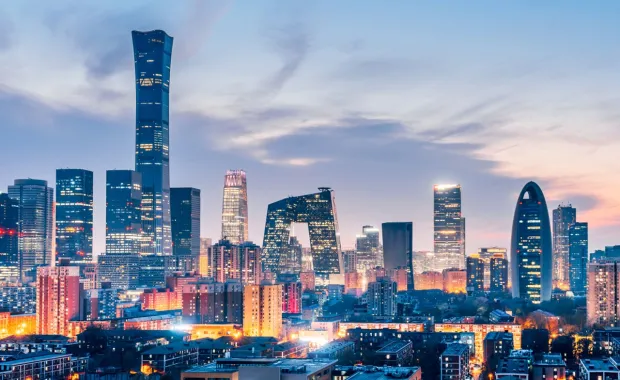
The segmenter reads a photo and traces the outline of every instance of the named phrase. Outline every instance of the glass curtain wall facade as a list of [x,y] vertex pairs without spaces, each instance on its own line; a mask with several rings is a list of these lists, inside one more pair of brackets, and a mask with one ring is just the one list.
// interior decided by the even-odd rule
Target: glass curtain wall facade
[[512,229],[511,250],[512,289],[513,297],[528,300],[534,303],[550,300],[552,289],[552,249],[551,230],[547,205],[541,188],[535,182],[528,182],[520,193],[515,210]]
[[81,169],[57,169],[56,174],[56,260],[63,259],[68,259],[74,264],[88,262],[92,262],[93,258],[92,254],[93,224],[93,172]]
[[228,170],[225,176],[225,181],[223,193],[222,214],[222,239],[227,240],[234,244],[240,244],[248,239],[248,210],[247,187],[246,173],[242,170]]
[[171,188],[171,224],[173,247],[173,254],[177,262],[177,268],[182,271],[193,271],[197,268],[200,251],[200,190],[193,188]]
[[407,286],[408,290],[414,290],[413,249],[413,231],[412,222],[389,222],[382,224],[384,265],[386,269],[390,270],[398,268],[406,268],[407,272]]
[[569,229],[576,221],[576,209],[569,205],[559,205],[553,212],[553,279],[554,287],[558,287],[567,291],[569,284],[569,268],[570,264],[569,253]]
[[588,247],[588,223],[580,222],[576,222],[569,227],[569,276],[570,290],[577,295],[584,295],[586,291],[587,279]]
[[292,222],[308,224],[313,268],[319,278],[327,279],[332,275],[341,275],[338,280],[332,276],[333,281],[344,283],[344,273],[341,252],[335,199],[331,188],[320,188],[318,193],[283,199],[268,206],[263,243],[263,270],[282,274],[281,259],[289,250],[290,227]]
[[462,216],[461,203],[461,185],[434,185],[434,251],[442,267],[437,269],[457,268],[464,269],[465,263],[465,222]]
[[17,281],[19,277],[18,230],[18,205],[17,201],[9,197],[7,193],[0,194],[0,282],[10,282]]
[[373,226],[367,225],[362,227],[362,234],[356,236],[356,248],[357,266],[360,271],[364,272],[375,268],[376,267],[383,267],[383,255],[380,242],[379,230]]
[[139,254],[141,241],[141,212],[140,208],[142,196],[141,185],[141,177],[140,173],[129,170],[109,170],[106,174],[106,254]]
[[8,189],[8,195],[18,203],[18,249],[20,281],[23,282],[28,279],[35,279],[37,267],[51,265],[53,258],[53,206],[53,189],[47,186],[47,181],[32,179],[17,179]]
[[146,32],[132,31],[134,53],[136,96],[136,136],[135,169],[142,177],[142,200],[141,204],[143,236],[142,254],[172,255],[170,199],[169,158],[169,101],[171,57],[173,38],[160,30]]

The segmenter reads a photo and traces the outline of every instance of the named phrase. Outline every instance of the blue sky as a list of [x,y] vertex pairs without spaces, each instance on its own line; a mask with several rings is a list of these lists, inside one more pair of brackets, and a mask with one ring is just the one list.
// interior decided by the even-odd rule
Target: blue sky
[[251,239],[261,242],[267,204],[284,197],[312,192],[319,186],[331,186],[336,193],[343,247],[351,247],[362,225],[404,220],[414,221],[414,249],[425,250],[432,248],[432,184],[437,183],[462,183],[464,214],[467,218],[467,252],[489,245],[508,246],[512,215],[518,193],[527,180],[536,180],[542,187],[551,208],[568,201],[578,208],[578,220],[590,222],[591,250],[620,242],[620,106],[620,46],[620,3],[613,1],[583,2],[495,1],[437,2],[343,0],[339,1],[246,1],[16,2],[6,3],[0,11],[0,103],[2,140],[0,186],[3,190],[17,177],[43,178],[53,183],[56,167],[81,167],[95,171],[95,251],[104,250],[105,216],[105,169],[134,168],[134,99],[131,30],[165,29],[174,39],[171,85],[171,184],[202,189],[202,236],[219,237],[222,187],[226,168],[244,168],[248,174]]

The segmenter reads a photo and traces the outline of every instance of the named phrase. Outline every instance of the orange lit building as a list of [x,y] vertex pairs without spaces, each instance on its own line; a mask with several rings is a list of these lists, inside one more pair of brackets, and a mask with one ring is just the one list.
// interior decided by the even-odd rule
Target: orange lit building
[[463,323],[435,323],[435,332],[461,333],[462,332],[474,333],[475,353],[475,357],[481,361],[483,358],[483,342],[488,332],[508,332],[513,334],[514,349],[521,349],[522,339],[522,327],[517,324],[485,324]]
[[443,277],[442,273],[438,272],[431,271],[427,271],[415,275],[415,290],[443,290]]
[[[150,289],[145,289],[143,293],[139,295],[142,306],[142,310],[151,310],[162,311],[179,309],[178,301],[178,297],[177,293],[167,288],[154,288]],[[182,292],[179,290],[182,298]]]
[[48,267],[46,266],[37,268],[36,293],[36,306],[37,334],[53,334],[68,335],[67,322],[73,319],[79,317],[79,305],[80,283],[79,267],[75,266],[68,266]]
[[113,328],[111,320],[103,320],[101,321],[69,321],[67,324],[67,330],[68,332],[66,336],[73,338],[90,327],[96,327],[102,329],[111,329]]
[[219,324],[195,324],[187,325],[187,329],[182,329],[191,334],[191,340],[194,340],[206,338],[217,339],[224,336],[231,336],[237,339],[242,336],[242,325],[223,323]]
[[406,269],[404,268],[398,268],[391,271],[391,278],[393,282],[396,282],[397,286],[397,291],[399,292],[403,291],[407,291],[407,276],[408,274]]
[[282,335],[282,285],[279,284],[275,285],[248,285],[244,288],[243,301],[243,330],[245,336],[253,336],[274,337],[279,340]]
[[173,327],[175,320],[174,316],[168,315],[163,315],[159,316],[153,316],[134,318],[126,320],[124,324],[124,329],[127,330],[135,329],[142,330],[169,330]]
[[174,275],[166,277],[166,287],[176,294],[176,309],[182,309],[183,305],[182,301],[183,299],[183,287],[190,284],[195,283],[201,278],[197,276],[190,274],[185,274],[181,275]]
[[397,323],[375,322],[340,322],[338,328],[338,334],[341,338],[345,336],[347,330],[356,328],[367,329],[394,329],[403,332],[420,332],[424,331],[424,323]]
[[452,269],[445,269],[443,272],[443,288],[444,292],[451,293],[466,293],[467,279],[467,274],[466,270]]
[[25,335],[36,334],[36,314],[15,314],[9,316],[8,321],[8,335]]
[[302,284],[302,292],[304,292],[307,290],[314,291],[315,289],[315,274],[312,270],[307,272],[301,272],[300,275],[300,281]]
[[349,273],[345,273],[345,292],[353,291],[356,289],[361,289],[363,284],[363,277],[361,273],[355,272],[351,272]]

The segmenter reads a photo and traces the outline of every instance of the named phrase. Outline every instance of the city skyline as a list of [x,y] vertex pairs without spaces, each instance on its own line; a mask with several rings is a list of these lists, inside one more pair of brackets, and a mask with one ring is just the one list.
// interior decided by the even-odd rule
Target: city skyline
[[[580,211],[580,220],[589,223],[590,250],[616,244],[617,217],[615,209],[613,164],[598,164],[615,149],[610,128],[617,120],[603,108],[617,96],[604,88],[614,79],[590,71],[578,72],[590,63],[584,56],[606,57],[610,67],[598,61],[597,71],[618,76],[607,69],[616,65],[617,52],[586,44],[587,38],[571,38],[578,48],[587,52],[547,83],[539,96],[551,101],[551,110],[566,105],[565,100],[585,102],[560,120],[549,114],[536,115],[527,102],[520,112],[503,112],[516,102],[513,94],[496,97],[498,88],[489,88],[488,77],[480,78],[486,99],[475,98],[475,103],[447,107],[446,102],[420,103],[431,108],[427,117],[417,108],[410,118],[371,106],[367,100],[345,106],[346,114],[334,114],[331,107],[321,114],[308,79],[320,74],[311,62],[324,53],[337,67],[342,58],[357,70],[375,70],[385,64],[396,65],[393,71],[407,78],[426,67],[412,56],[394,57],[396,62],[378,60],[379,47],[364,29],[357,35],[335,34],[338,53],[330,52],[323,35],[332,29],[339,13],[321,23],[313,24],[327,8],[315,7],[316,16],[300,20],[297,28],[294,17],[285,14],[284,20],[293,22],[291,38],[254,32],[279,26],[274,17],[261,22],[261,12],[230,7],[214,12],[213,30],[192,53],[193,32],[162,18],[161,6],[144,13],[141,3],[116,10],[129,18],[91,35],[83,56],[70,41],[57,41],[66,59],[55,53],[48,56],[49,66],[40,71],[58,79],[67,71],[91,73],[93,77],[77,75],[62,86],[54,80],[37,87],[22,75],[21,68],[34,72],[41,56],[13,55],[12,71],[3,81],[2,96],[7,116],[8,147],[1,154],[6,161],[18,153],[15,149],[29,144],[34,153],[32,162],[20,162],[4,170],[0,178],[3,190],[17,178],[41,178],[53,185],[55,169],[71,166],[94,171],[94,255],[105,251],[105,169],[132,167],[133,101],[130,30],[164,29],[179,41],[183,40],[178,69],[174,69],[176,105],[172,109],[172,153],[172,184],[195,187],[204,191],[202,236],[217,239],[220,222],[216,216],[221,205],[221,189],[209,189],[229,167],[244,167],[253,178],[249,190],[250,240],[260,244],[266,205],[291,194],[302,194],[324,184],[338,192],[342,248],[350,248],[361,226],[393,221],[414,221],[414,250],[432,250],[432,184],[457,182],[463,185],[463,214],[468,216],[467,255],[484,246],[509,246],[512,204],[524,177],[542,184],[550,209],[563,202],[570,202]],[[243,105],[264,97],[273,103],[252,109],[219,108],[222,114],[205,114],[201,109],[215,108],[245,91],[234,91],[236,81],[213,80],[212,75],[222,75],[222,64],[232,63],[233,73],[243,73],[243,60],[222,48],[223,37],[245,12],[252,16],[249,28],[262,42],[276,45],[276,56],[247,50],[257,55],[256,80],[275,92],[251,92]],[[569,36],[591,36],[603,30],[613,33],[619,27],[604,20],[618,6],[607,2],[609,9],[585,9],[582,29],[569,27],[569,21],[584,9],[569,4],[557,14],[558,28]],[[9,42],[0,53],[4,59],[14,53],[15,39],[33,52],[44,54],[30,38],[48,27],[53,35],[69,31],[76,35],[87,26],[74,19],[54,25],[43,24],[27,34],[20,31],[41,14],[23,23],[9,22]],[[505,140],[507,132],[520,145],[522,135],[513,136],[515,119],[520,115],[531,123],[531,128],[540,128],[540,141],[528,140],[528,149],[543,152],[560,149],[560,156],[532,154],[518,170],[508,156],[515,150]],[[355,178],[387,164],[392,164],[379,175],[400,175],[407,168],[405,184],[394,190],[378,180],[363,189]],[[281,84],[268,75],[284,67],[273,58],[288,60],[301,44],[301,69]],[[540,47],[531,35],[525,35],[514,60],[524,66],[548,56],[537,50],[530,56],[523,56],[521,49]],[[296,105],[302,102],[294,93],[310,97],[307,126],[289,122],[301,112]],[[507,82],[530,94],[537,73],[522,74],[530,79],[523,81],[513,71]],[[594,100],[564,98],[559,92],[570,93],[579,83]],[[215,65],[203,83],[215,82],[213,92],[193,75],[205,65]],[[601,141],[584,136],[575,124],[601,128]],[[474,50],[482,48],[470,29],[462,35],[463,45]],[[379,78],[386,93],[403,94],[392,78]],[[572,49],[557,43],[550,53],[552,59],[570,56]],[[418,17],[433,13],[432,6],[403,7]],[[413,162],[423,159],[430,164],[428,170],[401,166],[397,161]],[[440,62],[447,62],[445,54],[420,45],[420,57],[438,54]],[[513,6],[497,6],[497,21],[507,21]],[[24,10],[12,4],[1,17],[13,20]],[[96,24],[116,13],[104,7],[91,24]],[[590,174],[570,157],[583,157],[588,168],[598,168]],[[397,19],[394,8],[379,13],[387,20]],[[414,132],[410,140],[393,142],[393,136]],[[340,83],[333,83],[333,92],[351,93]],[[587,17],[602,16],[602,26],[594,26]],[[256,129],[249,128],[248,114],[257,119]],[[291,150],[305,140],[311,149]],[[523,15],[515,15],[533,22],[534,31],[543,25]],[[90,78],[107,79],[98,89]],[[77,7],[70,13],[78,17],[86,8]],[[327,140],[345,142],[344,147],[332,146]],[[419,31],[433,32],[432,27],[423,23]],[[506,126],[492,132],[487,123]],[[582,78],[580,83],[561,79],[573,76]],[[232,151],[218,145],[229,140]],[[414,121],[420,119],[424,127],[416,130]],[[192,169],[201,173],[200,180],[194,180]],[[482,136],[482,147],[470,144]],[[549,43],[560,37],[554,35],[543,38]],[[541,6],[543,14],[558,9]],[[264,125],[274,125],[271,137]],[[461,75],[457,75],[455,83],[464,85]],[[365,155],[362,165],[351,165]],[[224,135],[219,124],[230,127]],[[511,37],[504,28],[497,34]],[[42,119],[47,132],[37,127]],[[457,69],[446,69],[452,74],[460,74]],[[303,31],[312,24],[317,30]],[[196,9],[179,9],[189,14]],[[520,68],[499,66],[509,71]],[[378,39],[391,35],[387,30]],[[85,41],[76,41],[83,50]],[[502,60],[492,56],[492,64]],[[91,107],[96,97],[99,107]]]

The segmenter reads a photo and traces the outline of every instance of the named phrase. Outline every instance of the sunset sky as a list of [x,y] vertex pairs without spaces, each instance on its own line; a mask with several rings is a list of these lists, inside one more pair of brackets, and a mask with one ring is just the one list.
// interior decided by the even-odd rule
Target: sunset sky
[[225,170],[236,168],[247,170],[251,240],[261,243],[267,204],[287,196],[309,193],[324,185],[335,189],[343,248],[351,247],[363,224],[378,225],[387,221],[414,221],[414,250],[432,250],[432,188],[434,183],[460,183],[463,188],[463,210],[467,220],[467,253],[489,245],[509,246],[511,221],[518,193],[529,179],[541,184],[551,212],[562,201],[578,208],[577,221],[590,222],[590,252],[620,241],[620,1],[435,1],[431,2],[342,0],[338,1],[129,1],[95,2],[68,1],[40,2],[6,2],[0,10],[0,133],[0,192],[18,178],[44,178],[54,185],[56,168],[72,167],[95,171],[95,254],[105,248],[105,169],[134,169],[135,96],[131,30],[163,29],[173,37],[170,139],[172,187],[196,187],[202,190],[202,237],[219,238],[222,190]]

